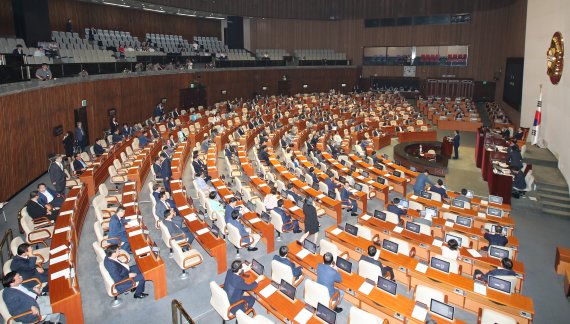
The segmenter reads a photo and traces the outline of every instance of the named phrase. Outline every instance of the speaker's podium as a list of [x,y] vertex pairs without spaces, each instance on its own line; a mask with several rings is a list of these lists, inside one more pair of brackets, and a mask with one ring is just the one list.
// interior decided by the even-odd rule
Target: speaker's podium
[[279,80],[278,83],[278,93],[281,95],[291,96],[291,84],[290,80]]
[[201,106],[208,107],[207,103],[206,88],[201,84],[197,83],[193,83],[189,88],[180,89],[180,107],[183,109],[187,109],[193,107],[198,108],[196,107]]

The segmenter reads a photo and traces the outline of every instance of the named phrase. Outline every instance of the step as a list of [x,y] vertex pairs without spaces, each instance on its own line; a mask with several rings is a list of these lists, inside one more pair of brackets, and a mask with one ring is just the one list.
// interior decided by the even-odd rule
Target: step
[[535,182],[537,186],[537,187],[555,189],[568,191],[569,190],[567,185],[566,184],[562,185],[552,184],[540,181],[541,180],[536,180],[536,178],[535,177]]
[[560,210],[566,210],[570,211],[570,204],[565,203],[561,203],[549,201],[541,201],[540,204],[545,208]]
[[569,194],[568,190],[556,189],[544,187],[542,187],[537,184],[537,189],[535,190],[539,193],[542,193],[554,195],[568,196]]
[[525,157],[522,161],[528,164],[544,166],[545,167],[558,168],[558,161],[554,160],[555,161],[537,159],[533,158],[529,158]]
[[542,211],[544,213],[552,215],[567,217],[570,217],[570,211],[565,211],[555,210],[547,208],[543,208]]
[[566,196],[558,195],[554,195],[546,193],[538,193],[539,200],[543,200],[559,202],[567,202],[569,205],[570,203],[570,197]]

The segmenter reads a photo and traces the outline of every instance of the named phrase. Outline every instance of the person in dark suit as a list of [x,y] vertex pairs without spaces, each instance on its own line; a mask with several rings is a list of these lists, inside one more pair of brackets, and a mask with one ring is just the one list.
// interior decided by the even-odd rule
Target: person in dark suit
[[67,132],[64,136],[62,140],[66,157],[68,158],[72,158],[73,157],[74,149],[74,137],[72,132]]
[[46,217],[54,222],[57,217],[57,211],[52,210],[52,206],[48,205],[46,206],[42,205],[39,201],[39,195],[38,191],[33,190],[30,194],[30,199],[26,205],[26,210],[28,214],[33,220]]
[[123,135],[120,134],[120,129],[117,129],[113,132],[112,137],[112,143],[115,144],[121,142],[123,139]]
[[127,125],[129,124],[125,123],[124,123],[122,127],[120,129],[120,135],[124,136],[122,137],[127,137],[131,135],[132,133],[132,128]]
[[224,155],[231,161],[233,159],[234,153],[229,143],[226,143],[225,146],[224,151]]
[[319,180],[316,174],[315,173],[314,167],[310,167],[308,173],[308,175],[312,178],[313,182],[313,184],[318,184],[319,182]]
[[104,152],[105,154],[105,149],[101,146],[99,142],[102,139],[98,138],[95,140],[95,144],[93,146],[93,150],[96,157],[101,156]]
[[199,158],[199,154],[196,152],[195,151],[193,158],[192,165],[194,169],[195,173],[201,173],[206,175],[207,178],[208,176],[207,169],[207,165]]
[[173,118],[178,118],[180,115],[180,113],[177,107],[171,112]]
[[[168,200],[168,192],[160,192],[158,195],[158,200],[156,201],[156,205],[155,210],[156,214],[160,219],[164,221],[164,217],[167,211],[173,210],[176,215],[177,211],[172,208],[172,207],[167,200]],[[182,216],[178,215],[171,220],[180,227],[182,227],[183,221]]]
[[148,296],[148,294],[144,293],[145,287],[145,280],[137,265],[130,266],[121,262],[118,258],[119,245],[111,245],[105,250],[106,256],[104,260],[104,266],[115,283],[123,281],[130,278],[134,281],[129,280],[116,286],[117,293],[122,293],[133,288],[135,282],[137,284],[135,289],[134,298],[144,298]]
[[224,219],[226,223],[230,221],[232,217],[232,214],[234,210],[238,210],[239,207],[237,207],[236,208],[238,199],[234,197],[231,197],[229,201],[225,208],[224,215]]
[[468,197],[467,196],[468,192],[467,189],[463,188],[461,190],[461,194],[455,197],[455,199],[463,201],[470,203],[471,201],[472,200]]
[[303,206],[304,222],[304,228],[305,232],[298,242],[302,242],[310,235],[314,235],[314,242],[318,242],[319,222],[316,208],[314,205],[313,198],[308,196],[305,201]]
[[55,208],[60,208],[64,200],[64,196],[56,193],[53,189],[49,188],[43,183],[39,183],[37,187],[38,191],[38,202],[44,206],[44,207],[48,204]]
[[453,144],[454,151],[454,155],[453,159],[458,159],[458,149],[460,145],[460,138],[459,131],[455,130],[457,131],[454,131]]
[[344,295],[344,291],[334,287],[334,283],[338,283],[342,282],[342,278],[340,274],[333,266],[333,256],[330,252],[326,252],[323,256],[323,263],[319,263],[317,269],[317,283],[324,285],[329,290],[329,296],[331,299],[336,292],[340,294],[339,302],[335,308],[334,311],[338,313],[342,312],[342,308],[338,306],[342,301]]
[[15,56],[21,57],[26,56],[26,55],[23,50],[23,46],[21,44],[17,44],[15,49],[13,50],[12,54]]
[[296,281],[302,274],[302,266],[300,266],[296,267],[294,263],[290,261],[287,257],[288,251],[288,247],[286,246],[281,246],[279,249],[279,255],[274,255],[273,260],[277,261],[286,265],[290,267],[292,271],[293,275]]
[[369,255],[362,255],[360,259],[360,261],[365,261],[369,263],[373,264],[377,266],[381,269],[383,277],[384,275],[385,277],[388,273],[388,277],[390,280],[394,280],[395,276],[392,268],[388,266],[384,267],[380,261],[376,259],[375,259],[377,252],[377,250],[375,246],[371,245],[372,246],[369,246],[367,251]]
[[115,132],[120,126],[116,119],[117,118],[113,116],[110,120],[110,125],[109,123],[110,129],[111,134],[114,134]]
[[507,237],[503,235],[503,227],[499,225],[495,225],[495,233],[491,233],[488,231],[484,229],[481,230],[484,232],[484,237],[489,243],[489,247],[490,245],[499,246],[504,246],[508,243],[508,239]]
[[335,189],[340,187],[340,184],[335,184],[332,178],[333,178],[333,175],[330,171],[326,173],[328,177],[324,179],[325,184],[326,184],[329,191],[335,191]]
[[261,238],[259,234],[254,233],[250,233],[245,227],[238,219],[240,216],[240,210],[234,209],[231,214],[231,219],[226,223],[232,225],[237,228],[240,234],[243,244],[248,244],[247,251],[257,251],[259,248],[255,247]]
[[514,141],[519,141],[523,139],[524,135],[524,131],[519,127],[517,131],[513,136]]
[[512,169],[514,174],[514,177],[512,185],[513,189],[513,192],[518,191],[518,189],[525,189],[527,185],[526,182],[524,172],[520,170],[521,169],[516,167]]
[[75,172],[77,175],[81,175],[87,168],[88,166],[83,160],[80,153],[76,153],[75,156],[73,163],[73,168]]
[[144,132],[141,132],[137,138],[138,138],[139,142],[139,148],[143,149],[142,148],[146,147],[150,141],[145,135]]
[[283,224],[285,224],[289,223],[289,225],[285,225],[283,229],[284,230],[286,231],[293,230],[294,233],[301,233],[301,231],[299,227],[299,223],[297,219],[292,219],[292,217],[286,213],[284,209],[283,210],[284,200],[280,198],[277,202],[277,207],[273,208],[273,211],[280,215],[282,220]]
[[161,154],[160,152],[160,158],[163,180],[166,191],[171,192],[170,185],[170,181],[172,177],[171,163],[169,159],[167,157],[166,153],[162,152]]
[[153,125],[150,129],[153,139],[154,137],[155,139],[160,137],[160,133],[156,127],[156,125]]
[[350,198],[350,190],[349,192],[350,187],[348,182],[349,181],[345,182],[343,188],[341,188],[340,192],[340,196],[343,206],[343,207],[349,205],[350,205],[351,216],[357,216],[358,214],[357,212],[358,208],[356,200],[352,198]]
[[258,156],[260,161],[263,161],[268,167],[270,164],[269,154],[265,145],[262,145],[259,151],[259,152]]
[[131,250],[125,225],[127,222],[123,218],[125,213],[125,209],[121,206],[119,206],[116,211],[111,217],[109,221],[109,232],[108,230],[109,243],[118,245],[124,250],[129,253],[132,253]]
[[155,202],[159,202],[160,198],[160,193],[164,192],[166,196],[166,200],[169,206],[177,211],[177,214],[179,214],[176,207],[175,203],[163,187],[161,187],[159,183],[155,183],[153,186],[153,190],[152,194],[155,200]]
[[[42,283],[46,283],[45,287],[43,287],[42,292],[47,293],[49,290],[49,286],[47,285],[48,279],[48,274],[46,270],[36,265],[37,257],[33,253],[32,246],[26,243],[23,243],[18,246],[17,251],[17,255],[14,256],[10,267],[12,271],[16,271],[21,275],[24,280],[34,278],[38,279]],[[25,287],[29,289],[33,289],[36,284],[35,280],[24,284]]]
[[[194,236],[187,227],[183,227],[179,222],[175,221],[176,215],[174,209],[169,209],[164,211],[163,218],[164,216],[163,222],[172,238],[182,234],[186,241],[191,244],[195,238]],[[177,217],[181,218],[180,216]]]
[[153,168],[153,170],[156,176],[156,178],[163,179],[163,173],[161,165],[161,161],[159,156],[158,156],[154,158],[154,162],[152,166]]
[[431,192],[435,192],[441,195],[441,197],[446,199],[450,197],[446,194],[446,190],[447,189],[443,188],[443,180],[439,179],[438,179],[436,183],[436,184],[431,186],[430,189]]
[[243,299],[246,302],[239,304],[229,311],[234,314],[239,310],[245,311],[248,309],[252,308],[255,302],[255,298],[244,294],[245,291],[250,291],[257,287],[257,282],[252,282],[251,284],[247,284],[241,274],[247,269],[240,260],[234,260],[232,263],[226,274],[223,288],[227,295],[230,305],[232,305]]
[[486,282],[488,282],[489,276],[514,276],[517,274],[512,270],[513,266],[513,263],[511,259],[507,258],[503,258],[501,261],[501,266],[496,269],[490,271],[484,274],[480,269],[475,269],[473,278],[479,280]]
[[392,203],[388,205],[387,210],[388,211],[397,214],[400,222],[402,222],[402,216],[405,216],[407,213],[407,211],[403,209],[402,209],[397,205],[400,203],[400,199],[396,197],[392,200]]
[[521,152],[517,144],[516,143],[512,143],[507,153],[507,157],[506,158],[507,162],[511,168],[517,168],[521,169],[523,166],[523,160]]
[[35,323],[43,320],[47,322],[51,322],[58,323],[61,315],[57,313],[52,313],[49,296],[43,296],[38,286],[31,290],[21,285],[23,280],[22,276],[14,270],[3,276],[2,283],[5,288],[2,293],[3,298],[10,315],[14,316],[31,311],[31,314],[17,318],[17,321],[23,323]]
[[62,155],[56,155],[52,160],[49,166],[48,171],[49,176],[53,186],[54,186],[57,193],[63,194],[65,190],[66,182],[66,175],[63,170]]
[[164,114],[164,107],[162,101],[155,106],[153,114],[154,117],[160,117],[160,119],[162,119]]
[[86,136],[85,132],[82,127],[82,123],[81,122],[77,122],[76,124],[75,133],[75,138],[82,151],[86,150],[85,149],[86,143]]

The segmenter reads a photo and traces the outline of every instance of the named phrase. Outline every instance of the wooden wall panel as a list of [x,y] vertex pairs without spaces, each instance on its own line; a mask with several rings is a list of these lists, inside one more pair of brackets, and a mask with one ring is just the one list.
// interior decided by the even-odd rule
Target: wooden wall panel
[[14,36],[15,32],[13,15],[12,6],[12,0],[0,0],[0,36]]
[[101,29],[107,29],[127,31],[142,40],[146,33],[156,33],[182,35],[184,39],[192,40],[193,36],[213,36],[221,38],[221,24],[219,20],[205,19],[170,15],[133,9],[69,0],[49,0],[49,7],[50,22],[52,30],[64,31],[67,18],[72,18],[74,32],[79,32],[82,37],[84,36],[84,28],[95,27]]
[[[62,125],[65,132],[74,129],[74,109],[79,108],[83,99],[88,101],[88,119],[91,141],[109,127],[108,109],[116,108],[119,123],[126,122],[130,124],[143,121],[151,116],[155,105],[164,97],[168,98],[167,111],[179,104],[179,89],[186,88],[193,81],[199,81],[205,85],[209,104],[236,97],[250,98],[254,92],[262,93],[261,86],[268,86],[267,94],[273,94],[277,89],[277,82],[285,73],[292,82],[292,92],[303,92],[302,84],[309,84],[309,91],[327,91],[332,88],[339,88],[341,82],[346,82],[349,89],[356,83],[361,72],[357,67],[344,68],[255,69],[247,70],[213,70],[198,72],[141,76],[131,75],[116,79],[90,81],[86,80],[76,83],[43,88],[9,95],[0,96],[0,119],[3,123],[3,130],[0,134],[0,145],[3,149],[4,160],[0,165],[0,183],[11,185],[0,186],[0,201],[4,201],[46,171],[49,164],[47,157],[50,152],[64,152],[60,137],[52,136],[53,127]],[[221,94],[222,89],[228,90],[226,95]]]

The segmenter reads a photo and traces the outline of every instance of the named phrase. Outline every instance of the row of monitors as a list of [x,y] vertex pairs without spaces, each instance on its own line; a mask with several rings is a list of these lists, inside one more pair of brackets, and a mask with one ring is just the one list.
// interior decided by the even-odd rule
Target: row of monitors
[[[491,195],[488,196],[488,201],[491,203],[501,205],[503,202],[503,197]],[[465,204],[465,200],[456,199],[452,199],[451,201],[451,205],[457,208],[459,208],[463,209]],[[426,199],[432,199],[432,193],[429,191],[421,191],[420,196]],[[470,199],[474,196],[472,191],[470,189],[466,195],[466,197]],[[496,210],[500,210],[501,209],[495,208],[492,209]]]

